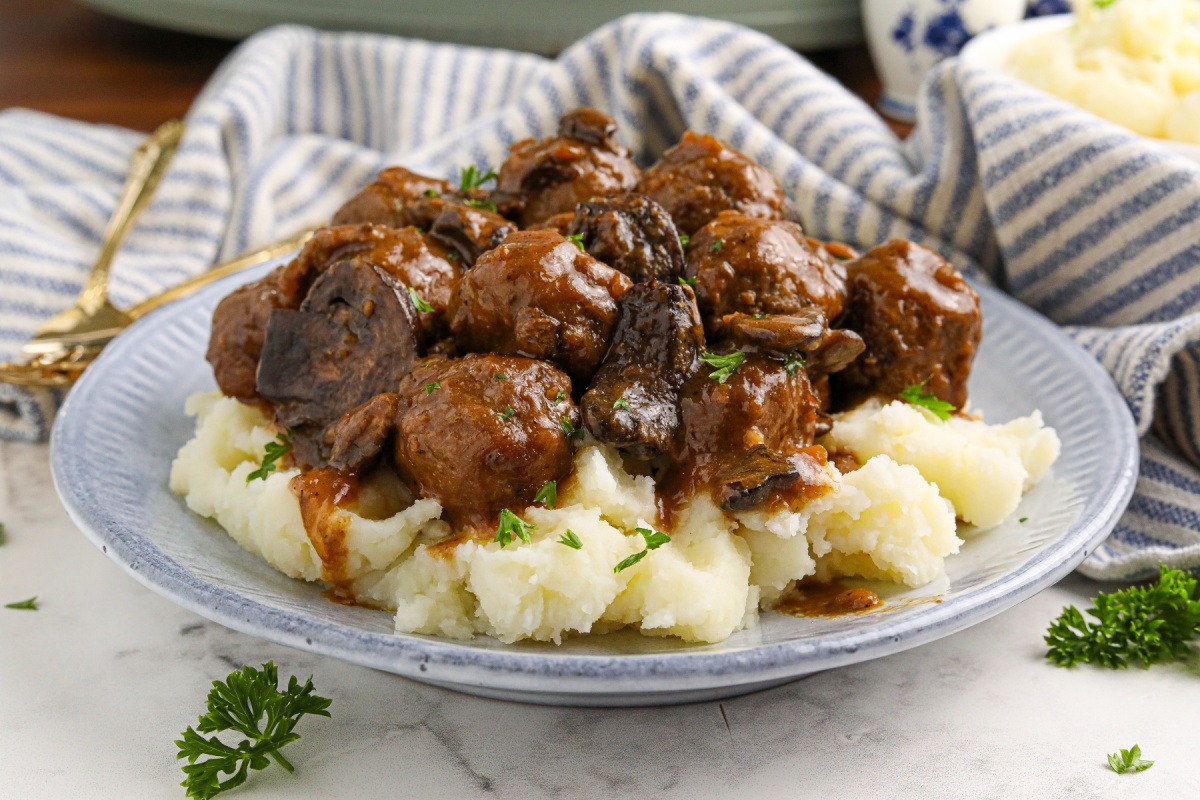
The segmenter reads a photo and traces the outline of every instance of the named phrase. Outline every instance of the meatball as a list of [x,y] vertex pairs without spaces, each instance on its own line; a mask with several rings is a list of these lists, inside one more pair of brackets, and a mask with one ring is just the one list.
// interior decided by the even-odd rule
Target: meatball
[[528,506],[546,482],[563,480],[571,470],[574,447],[568,432],[580,426],[580,413],[571,401],[571,379],[548,363],[525,358],[491,355],[469,355],[459,360],[431,356],[400,383],[401,399],[395,448],[396,466],[421,497],[438,499],[453,523],[493,524],[501,509],[519,510]]
[[724,210],[735,210],[753,218],[778,219],[783,217],[785,197],[781,188],[769,172],[741,153],[710,135],[687,130],[679,143],[665,152],[657,164],[647,170],[634,190],[653,199],[669,212],[681,233],[691,235]]
[[256,376],[269,318],[275,309],[298,309],[303,292],[307,289],[307,281],[297,281],[297,274],[282,266],[261,279],[241,287],[222,299],[213,313],[212,330],[206,357],[213,369],[215,379],[222,393],[248,403],[258,402],[262,399],[256,388]]
[[626,276],[604,265],[555,232],[546,230],[516,232],[501,246],[483,254],[477,264],[464,275],[451,307],[451,328],[458,345],[467,351],[519,355],[553,361],[581,383],[589,380],[604,355],[618,317],[618,301],[631,284]]
[[275,404],[277,423],[291,431],[294,460],[302,467],[322,466],[329,460],[325,429],[348,411],[376,395],[392,391],[409,372],[417,354],[415,311],[403,286],[381,267],[362,261],[342,261],[326,269],[314,283],[299,310],[279,309],[273,311],[268,322],[257,379],[258,394]]
[[580,108],[567,113],[560,119],[557,136],[541,140],[525,139],[514,144],[498,175],[496,195],[502,210],[517,220],[523,228],[539,223],[556,214],[574,210],[576,204],[594,197],[615,194],[634,188],[640,174],[628,151],[616,141],[616,124],[607,114],[591,108]]
[[392,167],[382,171],[373,182],[367,185],[335,212],[331,222],[334,226],[357,223],[373,223],[395,227],[403,227],[410,224],[406,212],[406,203],[421,197],[451,193],[457,188],[446,181],[420,175],[402,167]]
[[789,221],[756,219],[737,212],[723,212],[691,238],[688,248],[687,276],[694,279],[699,306],[710,328],[715,319],[737,312],[752,314],[796,314],[811,306],[817,306],[831,323],[842,313],[845,298],[844,269],[840,262],[823,256],[810,245],[799,225]]
[[[671,473],[667,476],[668,497],[686,498],[701,490],[710,490],[727,511],[747,510],[767,500],[771,493],[807,481],[823,483],[821,475],[815,475],[805,448],[813,444],[821,414],[819,403],[804,369],[791,368],[778,356],[761,353],[743,353],[741,362],[726,376],[710,365],[701,368],[682,388],[680,407],[682,425]],[[717,347],[718,352],[733,356],[728,347]]]
[[607,354],[591,385],[582,400],[584,419],[589,429],[599,441],[619,447],[626,455],[639,460],[650,460],[669,450],[679,424],[678,391],[696,370],[705,344],[703,330],[691,290],[686,286],[651,282],[634,285],[622,298],[620,319]]
[[982,331],[978,296],[951,265],[932,251],[911,242],[895,240],[875,248],[848,265],[848,293],[844,326],[862,335],[867,350],[833,379],[835,405],[846,408],[871,395],[893,396],[901,394],[907,386],[924,384],[925,390],[961,409],[966,405],[970,370]]
[[630,277],[636,284],[653,280],[674,283],[683,275],[684,257],[679,235],[671,218],[662,207],[648,198],[633,193],[593,201],[578,204],[568,234],[579,236],[588,253]]

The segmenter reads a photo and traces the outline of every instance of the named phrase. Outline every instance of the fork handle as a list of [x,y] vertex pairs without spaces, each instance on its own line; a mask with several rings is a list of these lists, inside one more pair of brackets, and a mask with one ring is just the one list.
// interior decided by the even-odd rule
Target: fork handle
[[157,128],[134,152],[129,173],[119,195],[118,203],[104,231],[100,253],[88,277],[77,304],[87,313],[94,314],[107,302],[109,277],[112,261],[136,218],[149,202],[180,142],[184,129],[183,122],[171,119]]

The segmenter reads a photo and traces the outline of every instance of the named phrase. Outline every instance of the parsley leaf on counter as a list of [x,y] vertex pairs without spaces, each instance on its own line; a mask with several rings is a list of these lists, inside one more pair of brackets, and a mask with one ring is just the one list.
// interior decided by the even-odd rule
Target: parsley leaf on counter
[[903,400],[914,406],[926,409],[943,421],[949,420],[952,412],[957,409],[954,405],[940,399],[934,395],[924,391],[925,383],[907,386],[900,395]]
[[1147,761],[1141,758],[1141,749],[1136,743],[1131,749],[1122,749],[1117,753],[1108,754],[1107,758],[1109,769],[1118,774],[1123,774],[1127,772],[1142,772],[1153,766],[1155,762],[1151,760]]
[[536,528],[535,524],[525,522],[515,515],[509,509],[505,508],[500,513],[500,517],[496,535],[493,541],[498,542],[503,548],[512,542],[514,533],[521,540],[527,543],[531,543],[530,531]]
[[701,361],[715,368],[708,376],[716,380],[723,385],[733,373],[745,361],[745,354],[739,350],[732,353],[722,355],[706,352],[700,356]]
[[557,497],[556,494],[556,481],[548,481],[539,491],[532,502],[536,503],[540,502],[550,509],[555,509]]
[[[182,767],[186,777],[182,784],[187,790],[186,796],[206,800],[244,783],[251,769],[262,770],[273,760],[289,772],[294,772],[294,767],[279,751],[285,746],[300,739],[300,735],[293,732],[300,719],[307,714],[328,717],[331,700],[315,694],[311,677],[302,687],[293,675],[285,691],[279,691],[277,669],[269,660],[260,670],[247,666],[230,674],[225,681],[214,681],[207,698],[208,712],[201,716],[194,728],[189,726],[175,743],[178,748],[177,759],[187,759],[188,764]],[[216,736],[206,737],[201,734],[235,731],[245,737],[236,747],[224,743]],[[222,782],[222,773],[232,776]]]
[[568,529],[557,541],[559,543],[577,550],[582,549],[583,545],[580,539],[572,530]]
[[246,481],[249,483],[256,479],[261,479],[265,481],[268,475],[277,469],[277,462],[291,450],[292,444],[289,437],[284,432],[276,435],[276,440],[266,444],[264,456],[259,467],[247,475]]
[[1190,643],[1200,630],[1200,580],[1187,572],[1162,566],[1158,583],[1099,594],[1087,614],[1096,620],[1090,623],[1075,606],[1068,606],[1050,626],[1044,639],[1049,648],[1045,656],[1057,665],[1067,667],[1080,663],[1093,663],[1112,668],[1124,668],[1135,658],[1147,668],[1156,662],[1181,659],[1191,652]]
[[464,193],[471,189],[476,188],[489,181],[495,180],[498,177],[494,170],[489,168],[486,172],[481,172],[473,165],[461,170],[459,190]]
[[26,600],[7,604],[5,606],[6,609],[21,610],[38,610],[37,599],[37,595]]
[[411,287],[408,287],[407,291],[414,307],[418,312],[425,313],[432,312],[434,309],[430,304],[420,297],[418,293]]
[[584,234],[582,233],[567,235],[565,238],[576,245],[582,253],[587,251],[583,242]]
[[614,569],[614,573],[619,573],[643,560],[650,552],[670,542],[670,536],[664,533],[647,528],[639,528],[635,530],[644,537],[646,544],[645,548],[621,561]]

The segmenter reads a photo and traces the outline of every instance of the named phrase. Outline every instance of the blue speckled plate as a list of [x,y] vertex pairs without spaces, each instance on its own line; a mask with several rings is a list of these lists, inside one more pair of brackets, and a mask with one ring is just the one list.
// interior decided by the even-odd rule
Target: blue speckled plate
[[182,410],[188,394],[215,387],[204,355],[213,307],[239,283],[262,276],[271,265],[226,279],[139,322],[110,345],[68,396],[52,436],[52,465],[57,488],[69,513],[88,537],[139,581],[183,606],[226,626],[287,645],[470,693],[537,703],[617,706],[672,703],[719,698],[773,686],[810,673],[895,653],[956,632],[1005,610],[1067,574],[1108,534],[1129,500],[1136,477],[1137,441],[1128,409],[1099,365],[1042,317],[988,287],[980,287],[986,331],[971,383],[973,407],[999,422],[1040,409],[1062,439],[1062,456],[1045,480],[1024,498],[1019,512],[998,528],[971,535],[962,552],[948,560],[945,578],[919,590],[885,592],[886,607],[877,613],[839,618],[797,618],[766,612],[760,625],[716,645],[696,646],[629,633],[573,639],[560,646],[532,643],[509,646],[483,636],[467,642],[393,633],[390,614],[327,602],[318,586],[288,579],[237,546],[215,523],[193,515],[167,485],[170,462],[194,429]]

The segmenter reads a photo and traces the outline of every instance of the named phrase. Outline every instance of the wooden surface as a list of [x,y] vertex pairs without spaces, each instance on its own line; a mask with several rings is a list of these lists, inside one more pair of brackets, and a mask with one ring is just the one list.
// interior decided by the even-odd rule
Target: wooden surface
[[[232,42],[166,31],[111,18],[66,0],[0,0],[0,109],[18,106],[89,121],[148,131],[169,118],[182,116],[214,69],[234,46]],[[809,55],[815,63],[872,103],[879,94],[879,85],[865,50],[861,47]],[[898,133],[907,133],[907,125],[893,124]]]

